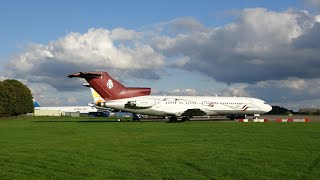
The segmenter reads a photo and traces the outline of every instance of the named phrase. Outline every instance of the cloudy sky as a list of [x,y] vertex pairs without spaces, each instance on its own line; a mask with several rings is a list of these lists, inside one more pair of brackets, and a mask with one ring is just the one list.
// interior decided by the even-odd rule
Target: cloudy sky
[[83,86],[81,79],[69,79],[66,75],[81,71],[106,71],[127,86],[138,86],[151,87],[154,95],[207,95],[230,96],[248,96],[260,98],[274,105],[278,105],[295,110],[304,107],[320,107],[320,0],[284,0],[280,1],[260,0],[246,0],[242,1],[230,0],[219,1],[205,0],[169,0],[153,1],[145,0],[89,1],[63,0],[49,1],[31,0],[27,1],[5,0],[0,2],[0,80],[11,78],[24,82],[32,91],[34,98],[43,106],[70,105],[84,105],[92,101],[90,91]]

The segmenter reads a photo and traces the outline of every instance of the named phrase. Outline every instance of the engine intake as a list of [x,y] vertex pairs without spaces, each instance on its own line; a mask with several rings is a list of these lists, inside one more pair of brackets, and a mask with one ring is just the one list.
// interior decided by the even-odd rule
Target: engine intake
[[149,108],[155,105],[155,101],[153,100],[145,100],[139,101],[135,100],[137,101],[128,101],[125,105],[126,108],[134,108],[132,109],[141,108],[139,109],[144,108]]

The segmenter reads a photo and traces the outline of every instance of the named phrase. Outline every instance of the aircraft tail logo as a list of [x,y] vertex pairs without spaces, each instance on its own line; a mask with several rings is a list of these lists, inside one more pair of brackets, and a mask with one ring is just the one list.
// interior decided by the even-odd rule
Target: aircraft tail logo
[[110,89],[114,88],[113,87],[113,83],[111,79],[110,78],[107,82],[107,87]]

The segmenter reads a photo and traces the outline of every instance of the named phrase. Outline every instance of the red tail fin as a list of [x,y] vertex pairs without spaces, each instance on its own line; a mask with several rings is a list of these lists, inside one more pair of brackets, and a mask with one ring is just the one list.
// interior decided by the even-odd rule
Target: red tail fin
[[76,77],[84,78],[90,85],[103,99],[108,100],[120,99],[133,97],[149,95],[151,93],[151,89],[149,88],[136,88],[126,87],[114,79],[106,72],[78,72],[80,73],[75,73],[67,76],[71,78]]

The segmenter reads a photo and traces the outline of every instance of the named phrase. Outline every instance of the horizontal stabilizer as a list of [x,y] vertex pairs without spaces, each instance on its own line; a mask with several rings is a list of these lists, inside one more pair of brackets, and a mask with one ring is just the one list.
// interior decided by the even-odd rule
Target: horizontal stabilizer
[[102,76],[102,74],[97,72],[77,72],[79,73],[75,73],[68,76],[70,78],[76,77],[85,78],[90,78],[88,79],[92,78],[95,78],[101,76]]

